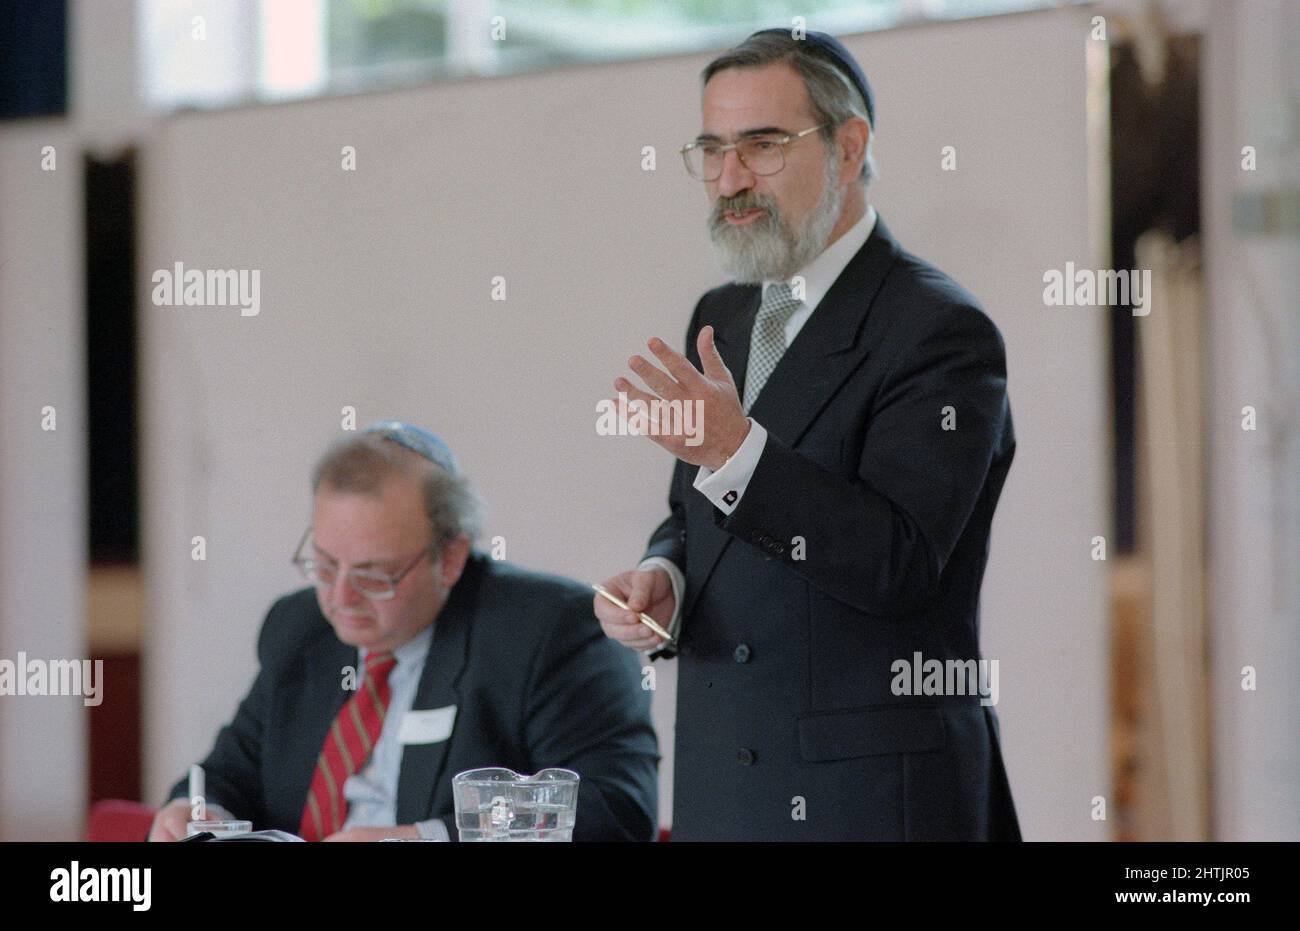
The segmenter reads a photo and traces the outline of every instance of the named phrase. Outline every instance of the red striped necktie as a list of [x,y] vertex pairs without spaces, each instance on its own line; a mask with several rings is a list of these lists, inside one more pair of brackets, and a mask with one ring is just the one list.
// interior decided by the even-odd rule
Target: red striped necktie
[[369,652],[365,659],[365,674],[361,685],[342,707],[326,736],[303,812],[299,833],[307,841],[319,840],[341,829],[347,814],[347,803],[343,794],[345,780],[363,767],[379,737],[390,699],[389,676],[397,661],[393,652]]

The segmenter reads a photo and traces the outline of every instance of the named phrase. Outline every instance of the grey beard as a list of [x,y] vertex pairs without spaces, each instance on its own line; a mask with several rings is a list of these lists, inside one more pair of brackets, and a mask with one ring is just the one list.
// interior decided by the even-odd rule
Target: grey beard
[[843,197],[837,182],[839,173],[833,160],[829,160],[821,199],[801,230],[793,232],[780,216],[774,202],[763,197],[760,204],[766,211],[764,216],[744,227],[731,227],[723,220],[710,219],[709,231],[716,258],[725,273],[739,284],[756,284],[766,280],[787,280],[823,252],[841,212]]

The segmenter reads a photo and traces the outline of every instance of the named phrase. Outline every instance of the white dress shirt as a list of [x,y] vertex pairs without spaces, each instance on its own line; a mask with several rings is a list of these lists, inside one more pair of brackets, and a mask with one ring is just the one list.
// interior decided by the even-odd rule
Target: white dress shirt
[[[356,827],[386,827],[395,825],[397,789],[404,747],[399,738],[402,721],[411,709],[432,641],[433,625],[430,625],[409,641],[393,650],[397,662],[389,675],[390,700],[380,735],[365,766],[345,781],[343,793],[348,805],[348,813],[342,829]],[[431,819],[416,825],[421,837],[449,841],[448,830],[442,819]],[[357,684],[359,689],[364,679],[367,650],[360,647]]]
[[[793,277],[802,277],[805,291],[800,305],[784,326],[787,349],[851,260],[867,241],[874,227],[877,216],[873,206],[868,205],[863,217]],[[751,429],[741,445],[717,472],[701,465],[692,485],[726,515],[732,513],[743,496],[764,449],[767,437],[766,429],[750,418]],[[638,568],[663,568],[669,575],[675,598],[675,610],[668,629],[675,637],[679,634],[682,599],[685,583],[682,569],[666,558],[656,556],[644,560]],[[764,295],[773,282],[765,280],[762,285]]]

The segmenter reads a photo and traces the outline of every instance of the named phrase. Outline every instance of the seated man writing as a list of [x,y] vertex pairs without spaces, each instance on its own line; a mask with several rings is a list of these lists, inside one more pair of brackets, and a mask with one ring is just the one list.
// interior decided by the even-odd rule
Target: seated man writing
[[[604,637],[591,611],[590,591],[574,582],[509,566],[470,548],[477,524],[477,501],[444,442],[418,427],[387,421],[334,444],[315,467],[313,521],[294,560],[313,587],[281,597],[271,608],[258,639],[259,674],[205,761],[207,818],[239,818],[314,840],[375,840],[391,837],[455,839],[451,776],[468,769],[500,765],[525,774],[560,766],[581,775],[574,840],[651,840],[657,826],[657,745],[635,655]],[[152,824],[151,841],[184,838],[191,806],[182,780]]]

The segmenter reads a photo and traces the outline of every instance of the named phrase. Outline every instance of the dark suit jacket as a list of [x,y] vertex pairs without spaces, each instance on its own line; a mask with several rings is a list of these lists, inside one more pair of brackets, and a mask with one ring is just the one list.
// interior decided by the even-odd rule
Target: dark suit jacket
[[[567,767],[581,775],[574,840],[652,840],[657,831],[657,745],[636,656],[603,636],[593,614],[590,591],[577,583],[512,567],[475,552],[435,623],[434,636],[413,703],[414,710],[459,706],[449,740],[404,747],[396,803],[398,825],[443,817],[453,840],[457,838],[450,778],[458,772],[485,766],[504,766],[526,774],[548,767]],[[314,769],[328,729],[350,693],[341,687],[343,666],[358,667],[358,650],[339,641],[318,607],[313,589],[305,589],[277,600],[266,618],[257,646],[261,670],[231,724],[222,729],[204,766],[208,798],[260,828],[276,828],[297,833]],[[171,798],[187,796],[183,780],[172,789]]]
[[[1015,450],[1001,335],[970,293],[898,245],[879,216],[874,230],[795,338],[749,412],[770,437],[739,506],[727,517],[691,486],[698,468],[677,462],[669,495],[671,514],[652,536],[647,554],[667,557],[683,568],[686,577],[677,705],[673,839],[1019,839],[1019,828],[1001,758],[996,715],[975,696],[897,696],[891,689],[893,661],[979,659],[979,591],[988,553],[990,522]],[[718,349],[743,392],[751,331],[762,293],[758,286],[724,285],[705,294],[694,311],[685,345],[697,368],[696,337],[702,325],[714,325]],[[956,430],[943,430],[944,408],[954,408]]]

